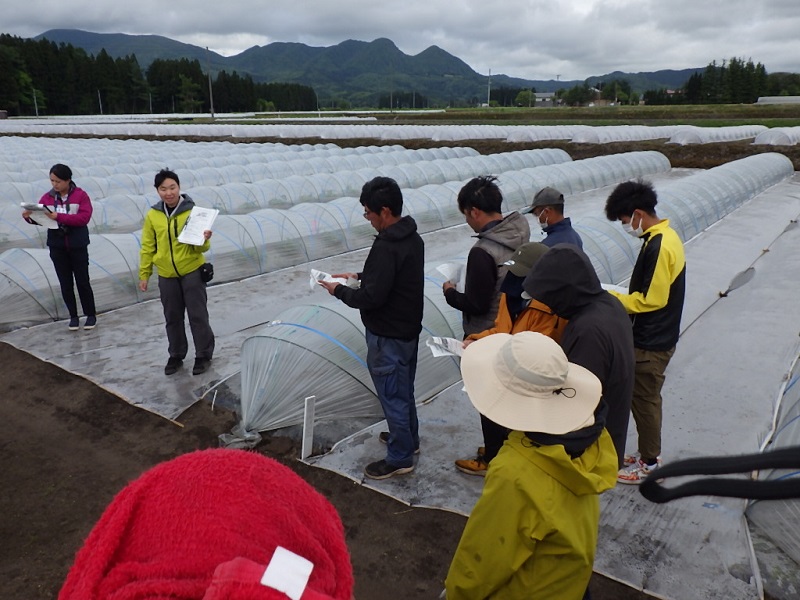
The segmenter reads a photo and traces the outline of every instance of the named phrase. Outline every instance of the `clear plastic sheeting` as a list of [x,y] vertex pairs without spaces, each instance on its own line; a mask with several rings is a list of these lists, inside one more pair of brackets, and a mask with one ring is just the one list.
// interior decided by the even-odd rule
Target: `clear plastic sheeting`
[[[454,148],[407,150],[400,147],[363,147],[338,157],[330,147],[314,151],[284,151],[254,154],[252,148],[229,144],[216,144],[227,147],[228,160],[237,155],[244,160],[272,160],[266,164],[229,165],[178,170],[183,189],[201,206],[216,208],[225,214],[238,214],[269,207],[286,208],[302,202],[327,201],[338,197],[358,195],[364,182],[388,169],[399,175],[409,171],[401,180],[409,187],[442,181],[445,174],[457,177],[463,172],[472,174],[492,163],[493,159],[483,158],[472,149]],[[142,168],[142,163],[114,163],[106,177],[80,175],[81,167],[73,167],[73,179],[92,197],[94,212],[89,225],[91,233],[133,232],[141,227],[146,210],[160,200],[150,182],[153,175],[160,168],[159,163],[147,163],[147,175],[133,172]],[[21,221],[19,203],[36,201],[44,190],[48,165],[40,169],[10,175],[19,177],[20,181],[0,181],[0,191],[12,204],[3,206],[0,213],[0,250],[12,247],[43,247],[45,236]],[[563,150],[528,150],[519,164],[532,166],[571,159]],[[194,151],[201,155],[212,151],[213,160],[221,159],[217,148],[183,142],[182,156]],[[84,149],[103,161],[101,153],[119,151],[118,146],[105,144],[115,140],[102,140]],[[135,143],[125,149],[135,152],[149,147]],[[465,165],[443,166],[450,161],[462,161],[475,159]],[[21,152],[33,150],[26,139],[20,146]],[[41,161],[45,166],[62,159],[52,157]],[[246,182],[227,181],[239,174]],[[346,170],[351,164],[360,167],[359,171]],[[266,178],[282,172],[281,180]],[[171,160],[174,169],[184,162]],[[411,165],[415,162],[426,166],[419,169]],[[27,177],[36,183],[21,182]],[[80,157],[75,157],[74,162],[81,163]],[[253,177],[265,177],[251,182]]]
[[[47,249],[30,249],[17,248],[0,253],[0,305],[4,306],[0,314],[0,329],[5,330],[65,318],[69,315],[61,297],[59,284]],[[121,235],[93,236],[90,248],[90,259],[89,272],[98,312],[133,304],[141,300],[158,297],[157,286],[152,286],[146,294],[138,291],[138,256],[141,243],[138,235]]]
[[614,142],[650,140],[670,138],[682,129],[688,127],[684,125],[656,126],[633,125],[616,125],[612,126],[588,127],[576,132],[570,141],[576,143],[599,144]]
[[[324,304],[296,306],[283,311],[271,324],[243,342],[241,350],[241,418],[231,435],[220,436],[225,445],[253,447],[260,439],[259,432],[303,423],[304,399],[315,395],[315,421],[360,417],[380,417],[382,413],[366,363],[367,348],[359,311],[348,307],[339,301],[328,299]],[[442,276],[437,274],[433,265],[426,267],[425,303],[415,387],[416,402],[421,404],[461,378],[458,359],[454,357],[431,358],[426,342],[432,335],[461,339],[460,313],[447,305],[441,292]]]
[[767,126],[759,125],[743,125],[741,126],[715,127],[705,127],[687,126],[673,135],[667,143],[683,145],[696,144],[701,144],[742,140],[755,138],[761,133],[768,130]]
[[[757,501],[751,503],[746,512],[747,517],[752,521],[791,558],[800,564],[800,530],[797,525],[800,521],[800,499],[785,499],[787,500]],[[774,430],[767,450],[776,450],[800,445],[800,362],[796,359],[783,387],[779,401]],[[758,474],[758,479],[764,481],[777,481],[800,476],[797,470],[774,469],[767,471],[763,471]]]
[[592,128],[590,126],[580,125],[529,125],[527,126],[516,126],[509,129],[506,139],[507,142],[531,142],[551,140],[570,140],[581,131]]
[[[355,197],[342,197],[323,203],[301,203],[287,210],[261,209],[241,215],[220,214],[215,221],[213,242],[206,258],[216,266],[214,284],[229,282],[367,247],[373,242],[374,230],[363,217],[363,208]],[[657,152],[639,152],[599,157],[558,164],[549,164],[516,170],[515,165],[530,164],[567,155],[559,150],[530,150],[486,157],[492,164],[482,164],[481,168],[512,169],[498,174],[506,212],[528,206],[536,190],[548,185],[556,185],[566,193],[575,193],[603,187],[624,180],[669,171],[670,165],[666,157]],[[157,296],[154,285],[144,294],[137,289],[140,234],[138,230],[130,233],[93,234],[89,248],[90,272],[99,312],[104,312]],[[50,277],[52,266],[47,267],[48,278],[35,280],[44,288],[32,296],[27,292],[28,262],[12,268],[0,269],[0,274],[9,280],[9,285],[0,292],[0,303],[20,303],[36,305],[22,310],[26,318],[18,320],[12,312],[0,314],[0,329],[10,329],[46,319],[62,318],[65,312],[54,276]],[[404,213],[414,217],[423,233],[463,223],[463,215],[458,211],[456,197],[465,180],[461,180],[404,190]],[[29,255],[36,257],[36,271],[49,260],[45,249],[29,249]],[[35,296],[59,299],[37,306]],[[136,214],[143,205],[132,202],[126,207]]]
[[[793,176],[793,164],[786,156],[776,153],[764,153],[737,160],[684,178],[657,189],[659,199],[657,209],[659,217],[668,219],[682,240],[688,241],[746,202],[767,189]],[[618,284],[629,277],[641,245],[640,241],[624,233],[618,224],[599,217],[581,217],[573,221],[573,225],[583,239],[584,249],[591,259],[601,281],[605,283]]]
[[796,145],[800,142],[800,126],[796,127],[787,127],[770,129],[759,134],[755,139],[753,144],[766,145],[791,146]]

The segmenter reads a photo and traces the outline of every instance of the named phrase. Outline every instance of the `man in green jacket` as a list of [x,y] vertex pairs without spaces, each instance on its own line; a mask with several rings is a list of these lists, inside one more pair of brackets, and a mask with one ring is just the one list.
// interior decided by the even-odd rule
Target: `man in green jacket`
[[185,316],[187,312],[195,349],[195,361],[192,373],[197,376],[208,369],[214,352],[215,338],[209,323],[206,284],[201,277],[200,268],[205,262],[203,254],[210,249],[211,230],[204,231],[204,241],[202,245],[183,244],[177,240],[195,204],[187,194],[181,194],[178,176],[174,172],[164,169],[155,176],[155,185],[161,200],[147,212],[142,230],[139,275],[139,290],[147,291],[149,279],[155,266],[158,272],[159,291],[166,322],[166,331],[169,344],[169,358],[164,370],[165,375],[172,375],[180,368],[188,351],[188,344],[185,328]]

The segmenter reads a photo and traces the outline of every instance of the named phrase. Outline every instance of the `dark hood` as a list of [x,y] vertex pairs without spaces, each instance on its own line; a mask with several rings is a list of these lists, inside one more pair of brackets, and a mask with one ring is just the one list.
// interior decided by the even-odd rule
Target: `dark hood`
[[402,217],[395,223],[391,225],[377,234],[376,237],[387,241],[399,241],[413,234],[417,231],[417,225],[414,219],[410,216],[407,215]]
[[524,290],[533,298],[549,307],[558,315],[569,320],[584,307],[605,293],[593,266],[587,255],[578,247],[571,244],[556,244],[539,259],[523,283]]

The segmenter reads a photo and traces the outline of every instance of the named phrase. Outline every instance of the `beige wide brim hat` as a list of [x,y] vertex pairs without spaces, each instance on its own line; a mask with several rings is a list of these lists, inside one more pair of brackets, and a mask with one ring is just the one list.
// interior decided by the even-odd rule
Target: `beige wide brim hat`
[[513,430],[537,432],[560,435],[590,426],[594,423],[594,412],[601,398],[602,388],[598,378],[585,368],[569,362],[559,344],[543,334],[527,331],[514,334],[492,334],[470,344],[464,351],[461,361],[461,370],[465,389],[472,403],[481,414],[502,426]]

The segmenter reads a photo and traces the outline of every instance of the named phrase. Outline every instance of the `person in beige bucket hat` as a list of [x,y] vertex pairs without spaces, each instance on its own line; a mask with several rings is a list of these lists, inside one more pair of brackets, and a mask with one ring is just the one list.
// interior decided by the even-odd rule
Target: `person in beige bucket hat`
[[513,430],[488,470],[483,491],[469,518],[444,583],[447,600],[498,598],[581,600],[589,584],[596,547],[599,517],[599,494],[616,484],[617,458],[613,443],[604,426],[607,407],[601,400],[601,383],[589,370],[569,362],[559,344],[543,334],[527,331],[514,334],[495,334],[473,342],[465,350],[460,364],[466,392],[475,408],[492,420]]

